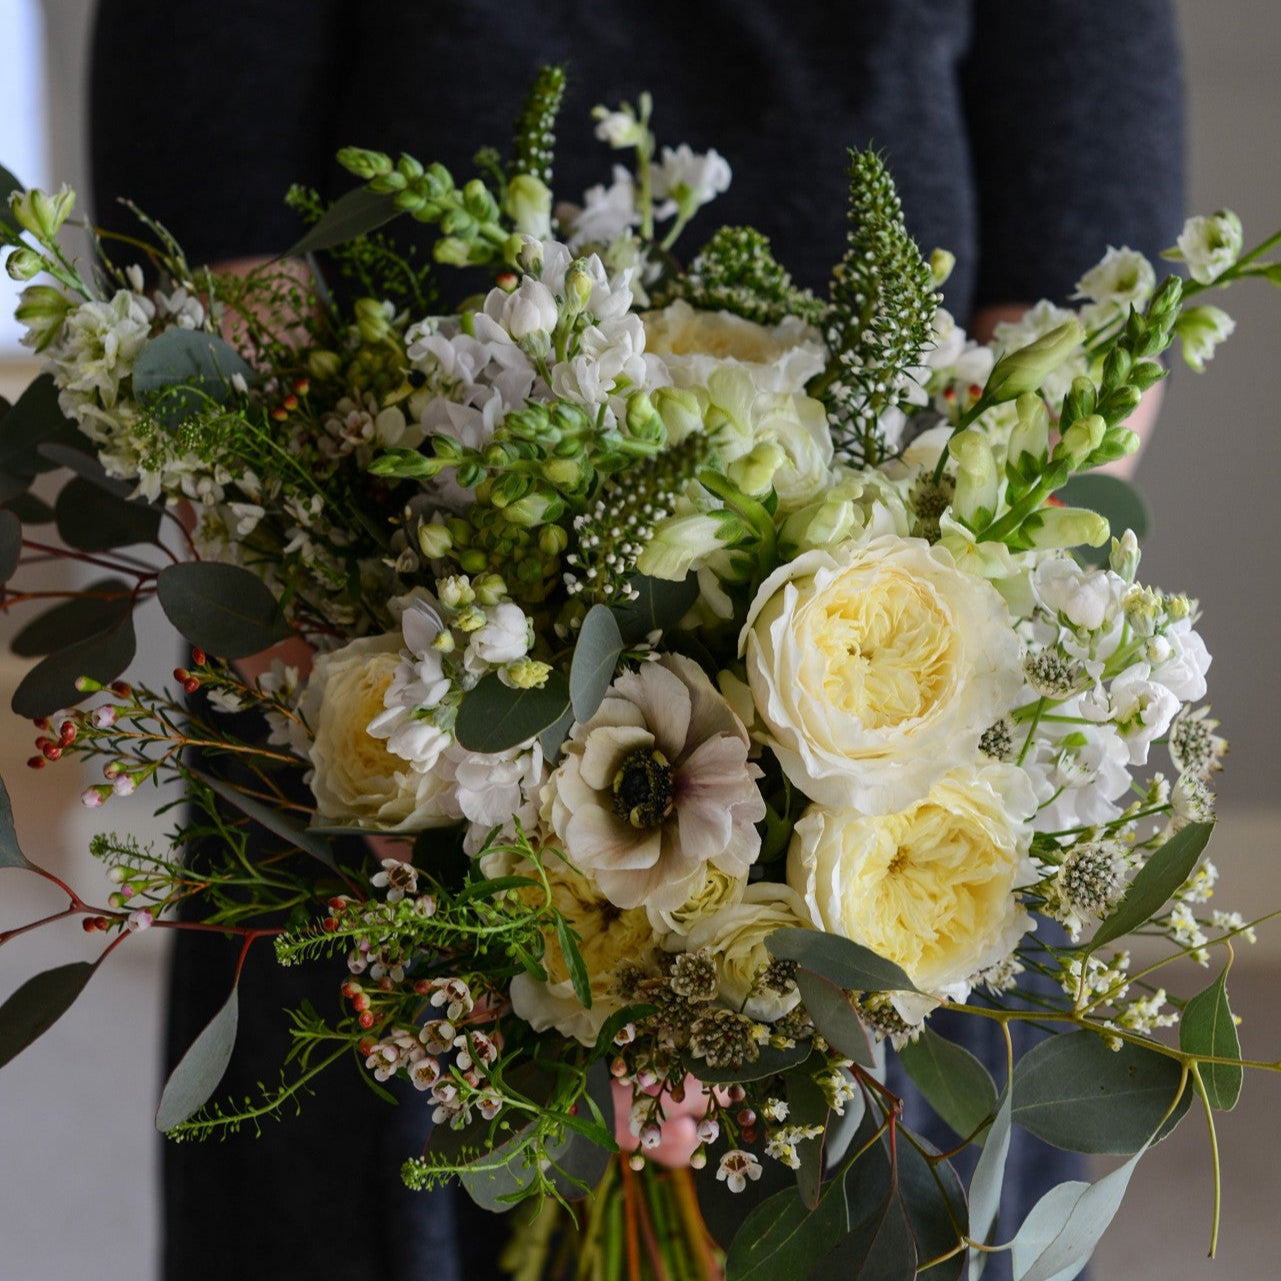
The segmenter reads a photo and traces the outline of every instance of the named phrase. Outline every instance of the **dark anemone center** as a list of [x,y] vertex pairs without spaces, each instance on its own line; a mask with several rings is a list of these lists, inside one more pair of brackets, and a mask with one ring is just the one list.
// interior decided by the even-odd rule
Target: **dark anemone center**
[[671,813],[674,806],[673,770],[661,753],[650,749],[636,749],[624,759],[613,780],[614,812],[637,829],[649,829],[659,826]]

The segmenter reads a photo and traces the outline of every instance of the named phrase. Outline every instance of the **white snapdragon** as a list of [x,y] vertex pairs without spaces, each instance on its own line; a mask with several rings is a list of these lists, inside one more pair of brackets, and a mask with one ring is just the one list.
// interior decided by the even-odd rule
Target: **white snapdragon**
[[1109,247],[1103,259],[1083,275],[1077,284],[1075,298],[1087,300],[1095,305],[1086,309],[1084,319],[1088,328],[1115,315],[1126,312],[1132,306],[1141,307],[1152,296],[1156,282],[1153,266],[1144,255],[1127,247],[1117,248]]
[[1210,216],[1193,216],[1186,221],[1177,242],[1177,256],[1185,262],[1193,279],[1202,284],[1211,284],[1238,260],[1243,247],[1243,232],[1239,217],[1232,211],[1224,210]]
[[678,213],[687,218],[697,209],[728,189],[732,177],[729,163],[714,149],[704,153],[696,153],[685,143],[675,149],[663,147],[661,164],[651,165],[651,184],[655,197],[664,202],[655,212],[661,219]]

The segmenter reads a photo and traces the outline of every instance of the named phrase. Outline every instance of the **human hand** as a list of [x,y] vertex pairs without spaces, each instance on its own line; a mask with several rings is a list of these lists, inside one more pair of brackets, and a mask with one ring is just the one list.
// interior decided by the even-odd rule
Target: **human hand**
[[650,1146],[630,1130],[630,1120],[633,1094],[631,1088],[616,1081],[612,1085],[615,1120],[615,1138],[624,1154],[642,1150],[645,1156],[669,1168],[688,1167],[692,1156],[704,1141],[698,1136],[698,1125],[707,1115],[713,1097],[707,1086],[692,1076],[686,1076],[683,1085],[683,1094],[678,1101],[668,1092],[661,1100],[662,1121],[659,1127],[660,1137],[656,1146]]

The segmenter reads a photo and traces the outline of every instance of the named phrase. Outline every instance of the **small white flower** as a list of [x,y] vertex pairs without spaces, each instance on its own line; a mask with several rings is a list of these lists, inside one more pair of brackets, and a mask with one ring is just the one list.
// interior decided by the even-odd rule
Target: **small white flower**
[[1193,216],[1187,220],[1177,242],[1178,254],[1186,264],[1193,279],[1202,284],[1210,284],[1237,261],[1243,246],[1243,233],[1239,217],[1231,211],[1224,210],[1210,216]]
[[687,216],[700,206],[727,190],[731,180],[731,170],[727,161],[714,150],[697,154],[685,143],[677,148],[663,147],[661,164],[651,166],[651,182],[655,197],[666,202],[656,211],[659,217],[668,217],[680,210]]
[[741,1192],[745,1189],[749,1179],[755,1181],[761,1179],[762,1167],[758,1159],[752,1154],[735,1148],[721,1156],[717,1172],[717,1179],[727,1183],[729,1190],[736,1193]]

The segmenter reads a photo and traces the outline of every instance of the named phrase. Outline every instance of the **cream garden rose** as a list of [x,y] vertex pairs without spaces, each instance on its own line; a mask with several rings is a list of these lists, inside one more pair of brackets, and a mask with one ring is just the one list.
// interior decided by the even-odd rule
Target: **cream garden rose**
[[[811,805],[796,826],[788,855],[787,881],[804,899],[815,925],[861,944],[901,966],[920,990],[938,998],[965,999],[973,974],[1006,958],[1033,923],[1014,891],[1037,880],[1028,851],[1036,802],[1030,779],[1016,766],[993,764],[985,767],[957,769],[936,782],[927,795],[897,813],[873,816],[854,810]],[[933,1003],[909,994],[896,994],[894,1003],[909,1021],[919,1021]]]
[[430,771],[419,771],[389,749],[385,741],[370,734],[367,727],[384,712],[384,696],[391,686],[399,665],[402,636],[398,633],[356,640],[339,650],[318,656],[298,707],[314,735],[309,754],[313,769],[309,779],[318,820],[386,832],[408,832],[453,822],[459,817],[448,782]]
[[789,779],[812,799],[830,807],[847,807],[873,814],[899,810],[920,798],[947,770],[974,761],[980,736],[1011,707],[1022,686],[1019,648],[1002,598],[988,582],[957,569],[949,552],[918,539],[876,536],[802,554],[766,579],[753,602],[741,639],[754,703],[769,732],[768,741]]

